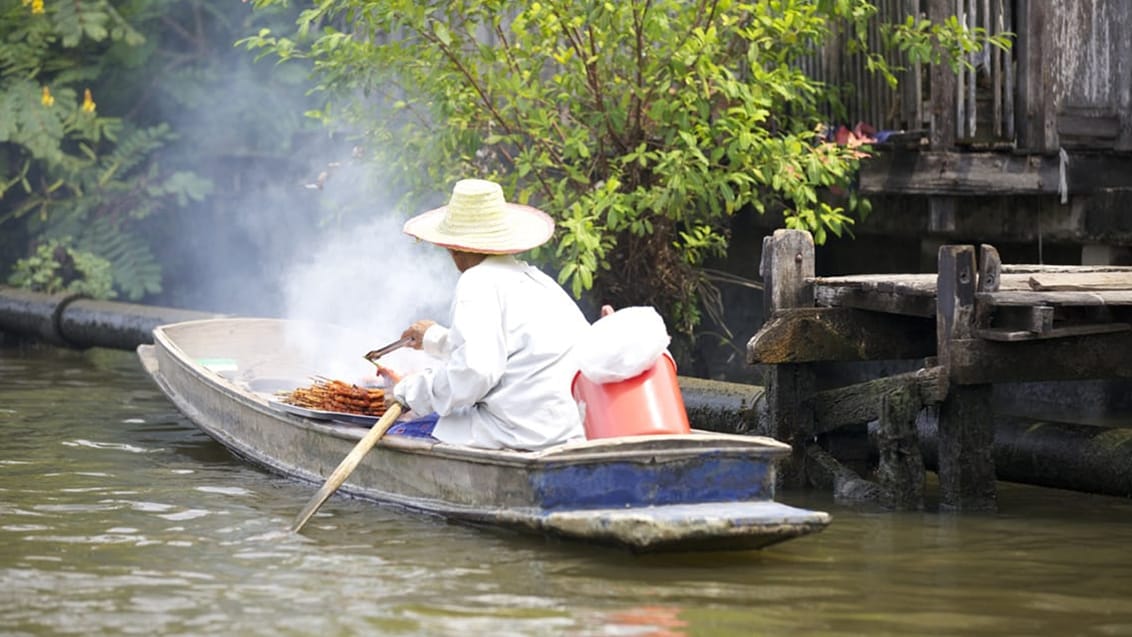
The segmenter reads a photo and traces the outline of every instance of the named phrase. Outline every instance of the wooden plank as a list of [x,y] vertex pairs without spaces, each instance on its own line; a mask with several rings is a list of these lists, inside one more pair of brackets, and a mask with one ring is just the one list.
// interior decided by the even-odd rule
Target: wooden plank
[[936,279],[935,274],[867,274],[826,277],[815,277],[812,281],[815,286],[832,287],[855,287],[896,291],[905,294],[931,296],[935,293]]
[[991,293],[981,293],[977,295],[978,302],[994,306],[1034,306],[1045,305],[1057,307],[1068,306],[1123,306],[1132,305],[1132,290],[1063,291],[1037,291],[1008,290]]
[[747,360],[748,364],[774,364],[831,361],[854,361],[920,358],[935,355],[934,323],[924,318],[894,315],[856,309],[823,307],[783,310],[770,317],[747,344]]
[[1038,156],[1028,157],[994,153],[915,152],[881,154],[862,162],[860,173],[860,188],[864,194],[903,194],[944,196],[948,195],[971,196],[1056,194],[1058,179],[1058,163]]
[[1000,342],[978,338],[962,339],[952,343],[950,371],[952,382],[963,385],[993,383],[1074,380],[1116,378],[1132,378],[1132,330],[1113,333],[1061,338],[1037,339],[1021,342]]
[[1016,342],[1040,339],[1061,338],[1111,333],[1132,330],[1132,324],[1124,323],[1100,323],[1094,324],[1059,327],[1052,328],[1040,334],[1030,330],[1019,330],[1000,328],[986,328],[977,330],[976,335],[980,338],[1003,342]]
[[1132,274],[1132,266],[1104,265],[1056,265],[1034,264],[1002,264],[1002,274],[1057,273],[1071,273],[1078,274],[1101,273],[1123,273]]
[[817,305],[829,307],[847,307],[896,314],[929,318],[935,316],[935,276],[930,274],[893,274],[889,275],[868,275],[814,278],[814,300]]
[[[863,161],[860,168],[860,190],[866,194],[906,194],[938,197],[967,196],[1057,195],[1060,175],[1060,162],[1057,155],[1029,155],[989,152],[945,152],[923,151],[878,153],[873,157]],[[1132,159],[1123,154],[1095,154],[1071,154],[1066,170],[1066,180],[1070,195],[1095,193],[1114,188],[1128,187],[1128,176],[1132,171]]]
[[1098,114],[1068,114],[1062,113],[1057,116],[1057,132],[1061,138],[1089,138],[1095,143],[1103,140],[1114,143],[1120,132],[1120,120],[1118,116],[1113,114],[1104,115]]
[[1072,272],[1052,273],[1037,273],[1029,276],[1027,282],[1030,288],[1037,291],[1082,291],[1105,290],[1132,290],[1132,271],[1127,272],[1101,272],[1079,273]]

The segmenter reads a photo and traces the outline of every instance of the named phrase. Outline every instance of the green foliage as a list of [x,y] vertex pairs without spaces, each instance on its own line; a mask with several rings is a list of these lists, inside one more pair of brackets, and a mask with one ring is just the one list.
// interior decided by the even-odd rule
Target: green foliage
[[161,288],[161,271],[148,247],[132,230],[137,222],[170,205],[183,205],[206,195],[211,185],[190,173],[161,170],[157,153],[175,137],[165,124],[139,128],[114,117],[103,116],[94,98],[112,50],[140,48],[146,40],[107,0],[46,4],[29,2],[8,6],[0,15],[0,136],[0,199],[4,206],[0,224],[23,223],[30,234],[45,240],[31,262],[19,261],[12,282],[50,288],[57,283],[49,263],[41,258],[45,245],[69,255],[82,276],[67,287],[107,299],[111,282],[133,301]]
[[113,287],[110,262],[99,256],[74,248],[69,237],[59,240],[51,240],[41,244],[31,256],[18,261],[8,281],[11,285],[49,294],[66,293],[80,294],[97,299],[110,299],[116,296]]
[[[256,181],[244,175],[267,164],[275,176],[286,178],[310,159],[294,151],[297,138],[318,125],[302,116],[307,70],[300,65],[281,67],[254,63],[244,50],[231,46],[235,39],[259,25],[293,25],[295,10],[252,11],[251,6],[224,0],[85,0],[79,3],[0,0],[0,232],[29,236],[26,246],[68,236],[78,248],[108,259],[118,292],[135,301],[168,287],[169,250],[157,250],[149,236],[170,236],[179,216],[203,217],[201,228],[217,226],[213,217],[230,218],[247,195],[237,190]],[[0,272],[5,270],[19,255],[0,254]]]
[[[811,230],[817,242],[848,233],[856,215],[867,209],[853,196],[847,209],[822,193],[848,185],[864,150],[823,143],[818,134],[833,90],[805,76],[797,62],[814,53],[838,29],[848,29],[852,50],[867,57],[871,69],[896,81],[882,52],[869,51],[865,32],[876,8],[865,0],[703,0],[695,3],[682,0],[547,0],[519,5],[498,0],[326,0],[302,12],[292,36],[263,29],[242,44],[284,60],[309,58],[328,103],[314,115],[328,121],[349,122],[363,133],[385,180],[413,196],[433,195],[458,178],[474,175],[498,179],[517,200],[543,207],[559,221],[558,242],[535,255],[551,260],[575,295],[593,287],[604,301],[658,305],[678,331],[690,333],[701,318],[701,300],[711,295],[701,264],[727,250],[730,216],[741,209],[784,210],[787,226]],[[888,32],[890,45],[914,55],[949,60],[980,40],[956,22],[937,26],[915,21]],[[257,0],[257,7],[277,6],[286,0]]]

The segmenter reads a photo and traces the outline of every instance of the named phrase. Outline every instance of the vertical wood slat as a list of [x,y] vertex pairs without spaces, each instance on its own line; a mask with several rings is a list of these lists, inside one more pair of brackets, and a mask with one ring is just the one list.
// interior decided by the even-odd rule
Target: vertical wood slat
[[[1001,138],[1004,131],[1002,119],[1003,113],[1003,52],[988,45],[988,54],[991,59],[991,65],[993,100],[993,133],[996,138]],[[994,26],[993,34],[999,34],[1003,29],[1002,0],[994,0],[993,16]]]
[[[1009,140],[1014,140],[1016,132],[1015,121],[1015,68],[1014,47],[1008,52],[1000,51],[1003,61],[1005,86],[1003,87],[1004,103],[1004,137]],[[1002,0],[1003,19],[1000,28],[1000,33],[1014,29],[1014,17],[1012,11],[1012,4],[1006,0]]]
[[[902,126],[913,129],[920,129],[925,121],[923,111],[923,84],[921,75],[924,71],[921,64],[910,64],[906,55],[899,60],[900,64],[908,69],[901,78],[901,105],[900,114]],[[894,5],[894,11],[901,10],[903,15],[909,15],[918,17],[920,12],[920,0],[901,0],[901,4]]]
[[[930,69],[931,77],[931,132],[930,145],[933,150],[949,150],[955,145],[956,133],[956,118],[957,108],[956,101],[957,81],[956,76],[947,65],[932,65]],[[952,0],[928,0],[928,18],[934,22],[942,22],[948,17],[950,8],[954,6]]]
[[[965,99],[966,73],[961,69],[955,75],[955,94],[954,98],[955,112],[954,134],[956,141],[967,137],[965,124],[966,120],[966,103]],[[964,12],[964,0],[955,0],[953,7],[954,13],[958,18],[960,24],[966,25],[966,20]]]
[[[947,118],[954,121],[943,132],[944,147],[952,148],[955,140],[1015,141],[1015,66],[1013,57],[1022,47],[1005,52],[986,43],[978,55],[968,56],[967,62],[978,62],[978,67],[954,73],[937,66],[912,67],[904,56],[890,52],[890,63],[903,68],[899,92],[890,91],[882,79],[867,72],[862,56],[844,54],[846,40],[854,36],[846,24],[838,25],[831,42],[798,64],[809,76],[832,85],[846,88],[844,117],[836,117],[829,105],[825,110],[831,123],[850,125],[862,120],[882,129],[920,128],[926,123],[942,122],[941,90],[932,89],[932,96],[924,96],[926,74],[930,74],[934,86],[939,87],[941,79],[953,82],[942,88],[955,93],[949,96]],[[876,0],[877,17],[868,23],[866,36],[872,46],[880,45],[880,24],[900,22],[907,16],[916,16],[926,12],[932,21],[943,21],[954,14],[968,28],[981,28],[989,35],[1026,29],[1024,24],[1014,25],[1012,7],[1016,1],[1025,9],[1032,0]],[[987,80],[980,89],[980,77]]]
[[[966,123],[965,138],[973,140],[977,137],[977,113],[976,100],[977,76],[978,72],[971,55],[968,55],[966,62],[972,66],[965,71],[967,75],[966,98],[967,102],[966,113]],[[968,0],[966,23],[969,30],[974,31],[978,24],[979,17],[978,0]]]

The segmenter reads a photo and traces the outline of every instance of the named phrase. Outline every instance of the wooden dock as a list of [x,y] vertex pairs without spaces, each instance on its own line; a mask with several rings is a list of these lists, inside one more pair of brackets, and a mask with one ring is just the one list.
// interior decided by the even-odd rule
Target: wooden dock
[[[764,240],[760,273],[764,279],[766,322],[748,343],[748,363],[767,365],[765,433],[791,443],[795,453],[782,476],[791,485],[816,484],[840,490],[867,490],[884,504],[897,509],[922,509],[924,473],[915,422],[925,409],[938,416],[938,466],[941,508],[955,510],[992,510],[996,506],[991,387],[996,383],[1132,377],[1132,267],[1003,265],[993,246],[945,245],[938,250],[938,273],[815,277],[813,240],[806,231],[778,230]],[[839,428],[876,421],[879,458],[874,479],[865,479],[844,465],[822,445],[823,436]],[[816,392],[814,364],[830,361],[900,360],[918,361],[915,371]]]

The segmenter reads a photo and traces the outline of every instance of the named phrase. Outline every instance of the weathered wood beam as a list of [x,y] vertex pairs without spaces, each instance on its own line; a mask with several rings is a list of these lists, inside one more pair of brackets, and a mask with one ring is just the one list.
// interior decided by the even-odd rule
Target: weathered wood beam
[[989,383],[1075,380],[1113,378],[1132,378],[1132,332],[1122,331],[1115,333],[1014,342],[1001,342],[977,338],[957,339],[951,343],[950,375],[953,382],[960,385],[973,385]]
[[[897,194],[932,196],[970,196],[1057,195],[1061,166],[1057,155],[1021,155],[1002,153],[964,153],[931,150],[922,152],[906,152],[898,151],[882,153],[863,161],[860,168],[860,191],[866,195]],[[1132,173],[1132,158],[1122,154],[1074,154],[1065,168],[1067,186],[1071,195],[1088,194],[1108,189],[1128,187],[1128,175]]]
[[780,311],[769,319],[748,342],[747,361],[751,364],[773,364],[830,361],[855,361],[917,358],[934,355],[935,351],[934,323],[923,318],[886,314],[849,308],[799,308]]
[[[994,510],[996,497],[995,473],[993,455],[994,434],[991,405],[991,384],[952,385],[939,408],[939,444],[938,449],[941,508],[952,510]],[[938,254],[937,311],[937,345],[939,364],[946,368],[952,384],[956,379],[956,342],[973,338],[976,325],[975,303],[977,272],[974,246],[941,246]]]
[[[766,434],[792,445],[794,452],[789,461],[783,464],[778,475],[783,486],[800,487],[806,483],[806,460],[804,446],[813,426],[812,397],[815,385],[814,370],[809,365],[788,363],[770,366],[765,376],[766,388],[767,421],[770,429]],[[811,235],[805,231],[779,229],[764,240],[760,273],[763,277],[765,316],[773,316],[780,311],[813,306],[814,246]]]
[[1027,157],[993,153],[917,152],[879,154],[862,162],[860,173],[860,189],[865,194],[951,195],[966,196],[1056,194],[1058,185],[1058,164],[1056,160],[1048,161],[1039,156]]
[[1001,264],[1002,274],[1016,274],[1039,273],[1049,274],[1060,273],[1082,274],[1101,273],[1121,273],[1132,274],[1132,266],[1104,265],[1063,265],[1041,264]]
[[922,406],[919,398],[914,392],[904,388],[881,395],[877,439],[879,459],[876,475],[885,495],[884,505],[896,510],[922,510],[924,506],[925,469],[916,428],[916,416]]
[[931,275],[894,274],[890,275],[870,275],[818,278],[814,280],[814,298],[817,305],[831,307],[847,307],[886,313],[931,318],[936,314],[935,281]]
[[856,472],[844,465],[828,452],[815,444],[811,444],[806,447],[805,456],[811,469],[809,473],[809,482],[813,487],[831,490],[836,502],[844,504],[863,504],[868,503],[879,504],[887,497],[884,491],[877,483],[864,479]]
[[990,293],[981,293],[977,295],[978,302],[994,306],[1085,306],[1123,306],[1132,305],[1132,289],[1118,290],[1101,289],[1094,291],[1040,291],[1006,290]]
[[1122,272],[1087,272],[1032,273],[1028,279],[1028,284],[1034,291],[1067,291],[1132,290],[1132,270]]
[[815,424],[813,433],[818,434],[827,432],[843,426],[864,423],[880,418],[881,414],[879,397],[896,392],[907,392],[917,400],[921,406],[940,403],[946,396],[948,387],[945,371],[942,367],[934,366],[907,373],[883,377],[848,386],[822,391],[815,394],[813,403]]
[[995,341],[1014,342],[1103,334],[1117,332],[1132,331],[1132,324],[1124,323],[1098,323],[1060,327],[1055,327],[1041,333],[1036,333],[1031,330],[1022,330],[1007,328],[993,328],[977,329],[976,334],[981,338]]

